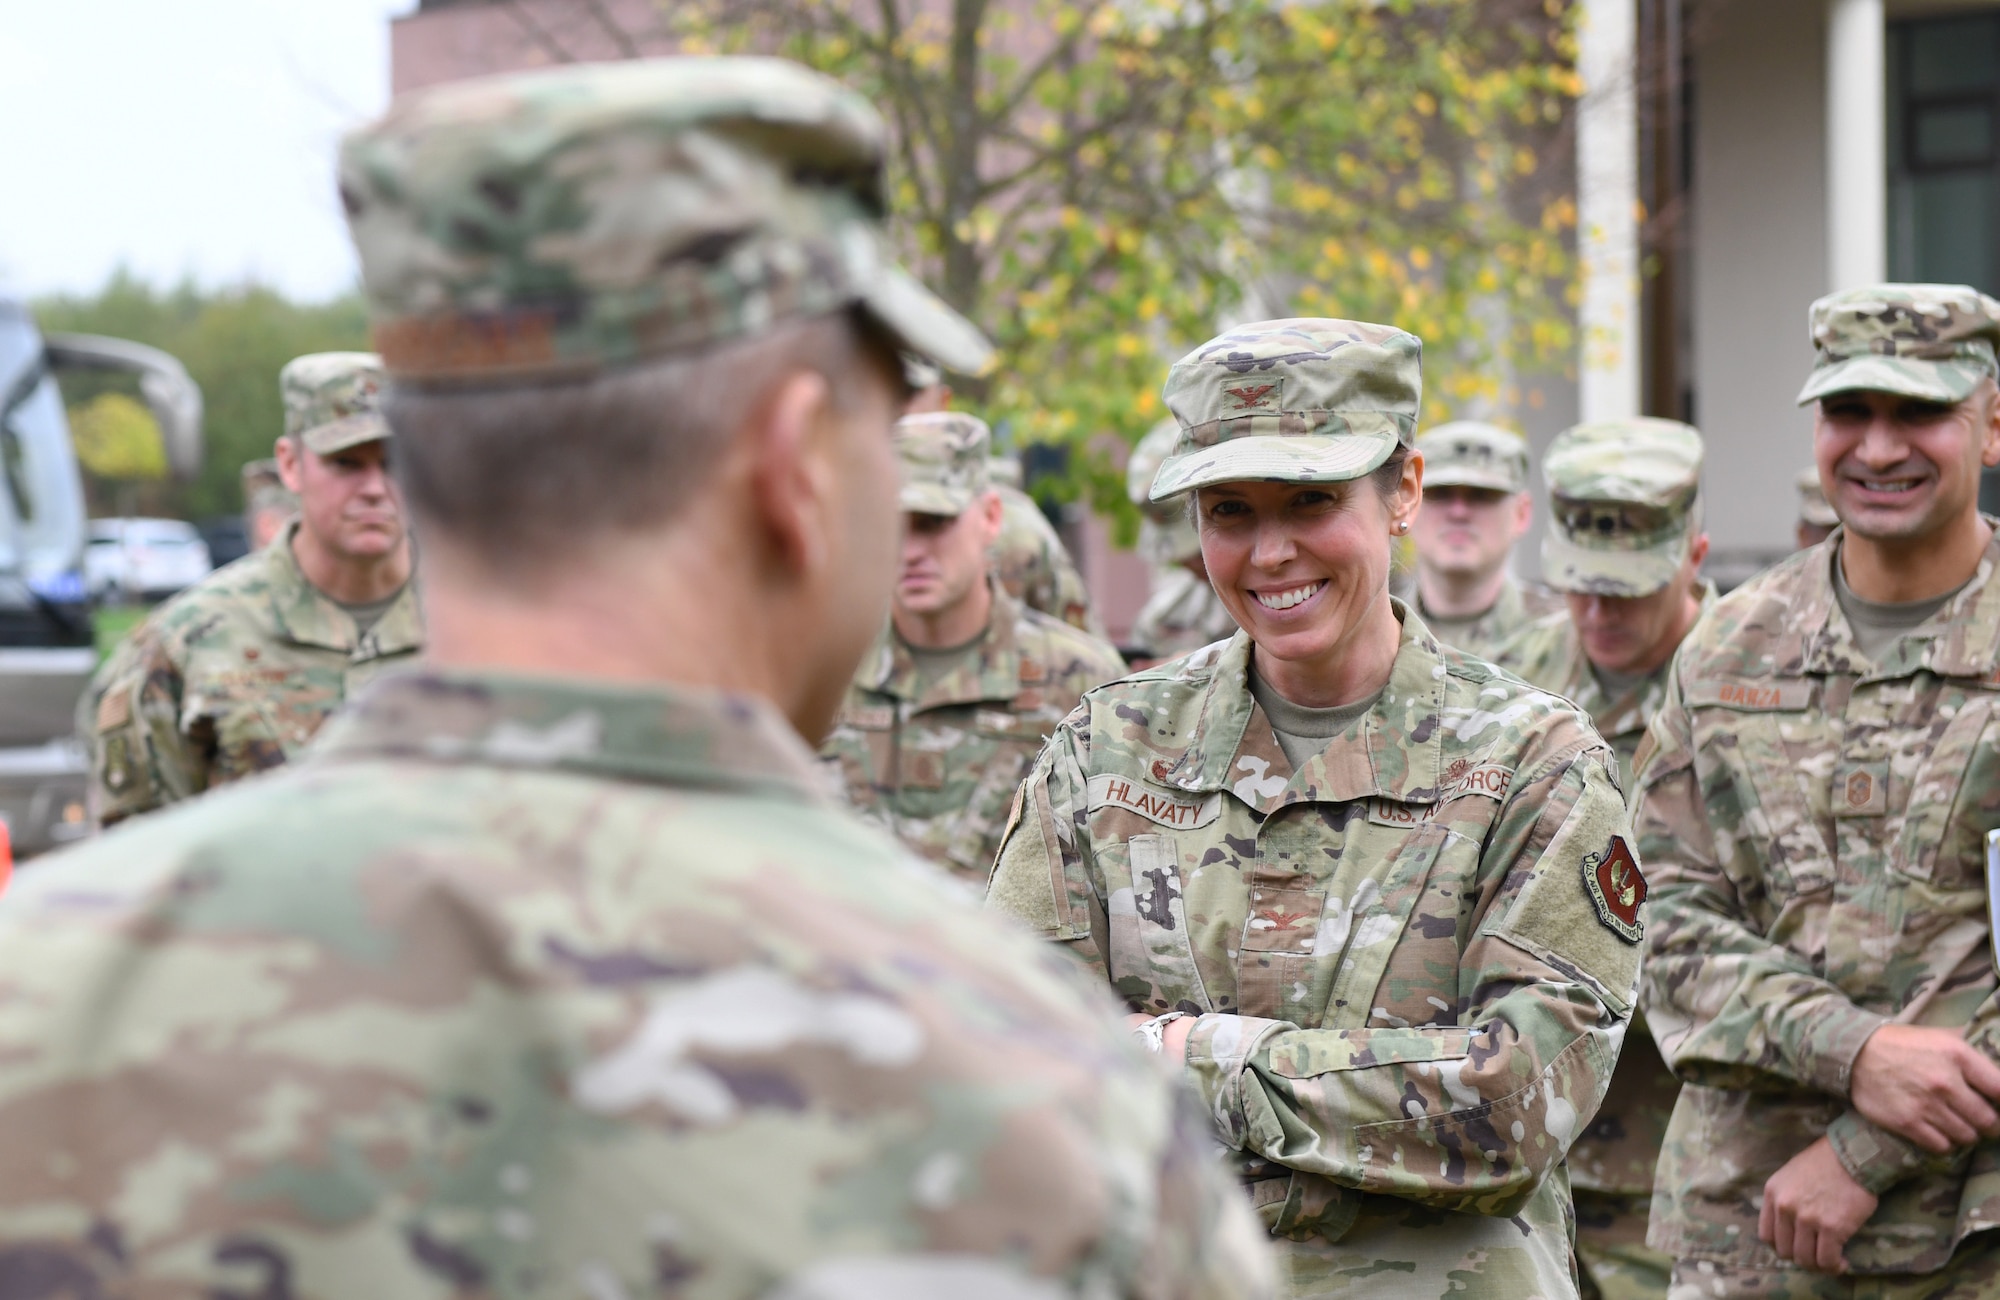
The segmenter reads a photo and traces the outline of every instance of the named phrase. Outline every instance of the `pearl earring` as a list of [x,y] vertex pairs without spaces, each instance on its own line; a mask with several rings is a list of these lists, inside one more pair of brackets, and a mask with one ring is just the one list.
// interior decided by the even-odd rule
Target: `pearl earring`
[[1410,528],[1410,524],[1406,521],[1398,520],[1395,525],[1395,531],[1398,535],[1407,534]]

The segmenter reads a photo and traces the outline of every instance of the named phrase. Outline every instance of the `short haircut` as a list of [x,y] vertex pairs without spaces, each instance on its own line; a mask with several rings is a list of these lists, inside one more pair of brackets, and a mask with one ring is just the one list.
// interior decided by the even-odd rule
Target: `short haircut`
[[421,530],[443,535],[495,570],[532,574],[606,536],[637,531],[669,521],[716,470],[732,434],[785,375],[805,368],[826,376],[836,410],[852,409],[871,360],[889,385],[902,383],[895,352],[871,320],[851,311],[780,324],[763,333],[569,382],[473,388],[389,387],[383,409],[395,433],[394,463],[410,512]]

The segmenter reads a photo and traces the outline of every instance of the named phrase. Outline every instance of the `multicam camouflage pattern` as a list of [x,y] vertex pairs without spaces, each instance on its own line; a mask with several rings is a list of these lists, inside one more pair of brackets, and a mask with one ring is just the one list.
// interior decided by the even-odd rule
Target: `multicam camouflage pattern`
[[861,815],[976,889],[984,886],[1015,790],[1050,732],[1076,705],[1084,691],[1125,674],[1125,664],[1112,646],[1038,611],[1026,610],[998,589],[987,634],[966,652],[963,663],[925,685],[907,645],[889,629],[864,660],[835,727],[820,752],[845,798]]
[[285,436],[298,439],[313,453],[324,456],[391,436],[390,428],[380,412],[380,393],[383,376],[379,357],[369,353],[342,352],[309,354],[293,359],[279,372]]
[[1498,596],[1488,609],[1474,619],[1463,622],[1438,619],[1423,608],[1420,591],[1415,605],[1442,642],[1468,654],[1496,661],[1502,647],[1521,635],[1538,620],[1566,609],[1559,594],[1535,584],[1522,584],[1510,575],[1505,576]]
[[1137,552],[1157,569],[1184,565],[1200,556],[1200,541],[1184,499],[1156,503],[1151,500],[1151,487],[1159,469],[1181,434],[1177,422],[1170,418],[1158,424],[1135,445],[1128,458],[1126,470],[1128,499],[1140,510],[1141,520]]
[[1526,439],[1520,433],[1481,421],[1453,421],[1427,430],[1416,438],[1413,446],[1424,455],[1424,487],[1465,486],[1509,493],[1528,491],[1530,450]]
[[1173,364],[1163,394],[1182,433],[1151,483],[1151,500],[1164,501],[1205,485],[1236,480],[1345,481],[1365,475],[1383,463],[1399,443],[1410,444],[1421,405],[1420,342],[1412,335],[1389,326],[1330,319],[1302,318],[1245,324],[1214,338]]
[[1699,482],[1703,451],[1699,431],[1679,422],[1649,417],[1578,425],[1559,434],[1544,457],[1543,474],[1551,498],[1549,523],[1542,547],[1543,577],[1555,590],[1625,597],[1650,596],[1674,579],[1700,529]]
[[993,486],[1002,503],[1001,532],[988,551],[989,569],[1007,593],[1028,607],[1049,615],[1102,640],[1105,633],[1092,607],[1089,592],[1061,538],[1033,498],[1013,487]]
[[909,350],[951,369],[977,373],[991,352],[979,332],[892,263],[883,229],[885,128],[873,107],[837,82],[780,59],[684,57],[607,65],[582,64],[461,82],[399,97],[382,120],[348,137],[341,150],[340,185],[384,364],[400,380],[445,382],[468,377],[588,375],[608,366],[759,333],[776,323],[860,305]]
[[1739,1297],[1743,1300],[1985,1300],[2000,1293],[2000,1234],[1988,1233],[1969,1239],[1954,1256],[1948,1273],[1855,1276],[1822,1274],[1791,1268],[1777,1270],[1718,1264],[1707,1260],[1687,1260],[1676,1264],[1667,1293],[1668,1300],[1713,1300],[1717,1297]]
[[1281,1241],[1289,1296],[1366,1294],[1390,1278],[1399,1297],[1573,1295],[1565,1151],[1597,1110],[1631,1010],[1640,947],[1600,919],[1586,878],[1607,873],[1624,914],[1639,920],[1641,881],[1621,848],[1627,827],[1613,757],[1578,711],[1438,643],[1401,603],[1402,644],[1377,705],[1295,773],[1248,686],[1252,647],[1246,635],[1093,692],[1050,741],[1018,799],[987,901],[1075,952],[1137,1011],[1194,1013],[1186,1066],[1268,1229]]
[[1971,1042],[2000,1054],[2000,1002],[1987,920],[1983,834],[2000,821],[2000,627],[2000,539],[1990,544],[1972,580],[1931,623],[1901,637],[1874,663],[1863,657],[1832,590],[1841,531],[1723,596],[1678,651],[1666,697],[1636,760],[1634,819],[1653,892],[1643,1004],[1666,1060],[1684,1081],[1657,1175],[1651,1245],[1680,1259],[1764,1270],[1782,1264],[1756,1237],[1763,1183],[1786,1161],[1824,1134],[1856,1179],[1882,1196],[1878,1210],[1845,1249],[1855,1273],[1936,1273],[1967,1235],[2000,1226],[2000,1142],[1984,1142],[1953,1160],[1933,1162],[1847,1106],[1851,1065],[1866,1037],[1885,1021],[1967,1029]]
[[[1577,1217],[1577,1249],[1583,1277],[1605,1300],[1633,1300],[1664,1295],[1671,1259],[1649,1248],[1645,1242],[1656,1168],[1681,1085],[1661,1058],[1642,1014],[1635,1014],[1615,1073],[1599,1113],[1572,1148],[1568,1160]],[[1634,757],[1650,722],[1666,698],[1668,666],[1663,665],[1617,699],[1606,691],[1590,664],[1566,608],[1533,624],[1493,656],[1496,662],[1534,685],[1566,698],[1588,713],[1597,731],[1616,753],[1626,789],[1630,789]],[[1702,609],[1705,614],[1718,597],[1712,584],[1701,584]]]
[[1794,481],[1799,497],[1799,519],[1804,523],[1826,528],[1837,526],[1840,522],[1824,493],[1817,465],[1808,465],[1801,470]]
[[410,662],[422,647],[422,625],[412,582],[364,636],[358,636],[354,618],[305,580],[292,554],[295,520],[276,542],[212,574],[156,609],[100,670],[85,698],[94,700],[94,714],[83,730],[91,755],[91,804],[100,822],[107,825],[272,768],[295,758],[351,693],[383,670]]
[[1234,635],[1238,627],[1206,577],[1181,565],[1153,569],[1148,600],[1135,619],[1129,641],[1149,660],[1169,660]]
[[902,474],[901,508],[908,512],[957,517],[990,488],[987,466],[990,431],[985,422],[970,414],[946,411],[906,416],[895,424],[894,439]]
[[1883,284],[1831,294],[1814,302],[1808,321],[1816,353],[1815,366],[1797,400],[1802,405],[1837,392],[1868,390],[1899,394],[1937,402],[1955,403],[1969,396],[1982,380],[1996,375],[1996,343],[2000,343],[2000,302],[1966,285]]
[[1216,1166],[1205,1130],[1059,956],[946,895],[927,870],[817,796],[812,756],[773,709],[747,697],[494,676],[407,674],[376,684],[301,763],[42,861],[0,903],[0,1278],[9,1296],[683,1296],[730,1300],[853,1297],[1244,1298],[1268,1295],[1270,1265],[1253,1220]]
[[284,486],[275,459],[266,458],[245,463],[240,472],[240,482],[243,494],[246,517],[268,509],[283,509],[295,512],[298,508],[298,498]]

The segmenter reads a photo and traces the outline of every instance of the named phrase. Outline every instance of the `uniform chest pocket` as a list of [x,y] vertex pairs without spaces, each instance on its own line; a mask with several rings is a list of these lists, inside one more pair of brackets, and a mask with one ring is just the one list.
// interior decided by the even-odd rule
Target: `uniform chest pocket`
[[187,701],[187,731],[210,750],[208,784],[219,784],[282,765],[290,755],[303,748],[338,702],[339,692],[274,669],[266,673],[239,673],[221,681],[207,683]]
[[[1835,726],[1806,713],[1708,707],[1695,713],[1696,750],[1720,756],[1727,789],[1718,789],[1713,775],[1702,774],[1713,817],[1735,823],[1743,840],[1735,856],[1759,863],[1760,887],[1785,887],[1790,894],[1807,894],[1832,888],[1837,872],[1825,829],[1808,791],[1808,783],[1823,790],[1831,786],[1839,748]],[[1738,816],[1726,819],[1717,809],[1718,802],[1733,796]],[[1763,873],[1760,865],[1766,861],[1777,869],[1776,880]],[[1744,867],[1744,862],[1725,863],[1731,869]]]
[[[1133,1003],[1163,1011],[1179,1007],[1200,1012],[1214,1010],[1192,952],[1176,837],[1166,834],[1134,834],[1123,843],[1126,870],[1122,881],[1112,878],[1106,908],[1109,931],[1109,963],[1114,984]],[[1106,868],[1112,868],[1116,855],[1107,855]]]
[[947,756],[950,768],[931,789],[950,788],[964,793],[944,848],[947,859],[966,870],[981,874],[990,868],[1016,790],[1027,773],[1042,743],[1040,732],[1023,720],[983,711],[975,716],[973,732]]
[[1889,869],[1947,890],[1984,888],[1984,832],[2000,823],[2000,735],[1995,732],[1992,701],[1982,694],[1965,701],[1933,741],[1918,749],[1902,824],[1890,843]]

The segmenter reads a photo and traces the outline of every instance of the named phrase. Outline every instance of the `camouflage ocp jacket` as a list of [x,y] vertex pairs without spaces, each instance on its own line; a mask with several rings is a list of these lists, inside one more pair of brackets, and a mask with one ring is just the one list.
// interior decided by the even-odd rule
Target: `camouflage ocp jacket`
[[1113,647],[1044,613],[1024,607],[996,586],[988,632],[957,668],[923,687],[910,652],[889,629],[865,658],[834,729],[820,749],[848,803],[868,819],[976,888],[985,886],[1012,795],[1047,736],[1089,688],[1123,675],[1126,666]]
[[1864,1119],[1848,1105],[1851,1065],[1868,1036],[1884,1022],[1959,1028],[1988,1053],[2000,1058],[2000,1018],[1984,876],[1984,835],[2000,823],[2000,541],[1990,544],[1973,580],[1927,625],[1903,636],[1875,663],[1858,651],[1830,578],[1843,531],[1725,595],[1683,644],[1636,764],[1634,822],[1654,890],[1644,985],[1645,1012],[1683,1088],[1659,1163],[1650,1242],[1677,1256],[1780,1268],[1783,1264],[1756,1236],[1763,1184],[1781,1165],[1825,1134],[1851,1174],[1882,1197],[1875,1215],[1847,1244],[1849,1266],[1865,1274],[1937,1270],[1965,1234],[2000,1225],[2000,1141],[1936,1160]]
[[358,636],[354,618],[304,579],[290,547],[299,525],[295,520],[273,543],[211,575],[157,608],[105,664],[85,697],[94,713],[83,730],[91,749],[91,803],[99,820],[107,825],[294,759],[348,696],[387,667],[414,660],[424,638],[413,579],[366,636]]
[[1633,1002],[1644,890],[1624,841],[1626,820],[1612,755],[1583,716],[1561,701],[1438,643],[1399,601],[1404,639],[1377,706],[1295,773],[1247,685],[1253,645],[1245,634],[1093,692],[1052,738],[1017,800],[987,901],[1070,948],[1138,1011],[1182,1010],[1197,1016],[1185,1063],[1271,1232],[1310,1243],[1426,1226],[1430,1249],[1407,1247],[1413,1269],[1528,1252],[1517,1283],[1482,1288],[1485,1294],[1569,1293],[1568,1188],[1559,1168],[1569,1144],[1598,1108]]

